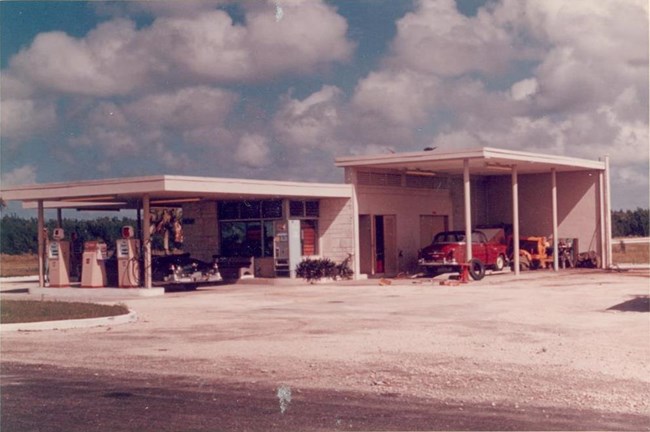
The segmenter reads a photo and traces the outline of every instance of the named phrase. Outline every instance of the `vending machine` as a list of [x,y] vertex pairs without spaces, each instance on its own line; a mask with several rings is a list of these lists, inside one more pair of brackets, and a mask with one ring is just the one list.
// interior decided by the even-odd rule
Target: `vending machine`
[[300,220],[289,220],[285,221],[277,221],[274,227],[275,231],[274,240],[274,259],[276,276],[288,276],[292,278],[296,278],[296,268],[300,262],[301,258]]
[[105,243],[97,241],[88,241],[84,243],[83,261],[82,265],[81,288],[92,288],[105,287],[107,282],[106,277],[105,261],[106,257],[107,247]]
[[70,264],[70,243],[64,240],[64,230],[61,228],[55,228],[53,234],[53,240],[48,247],[48,269],[49,287],[70,287],[70,282],[69,272]]
[[118,286],[122,288],[140,287],[140,265],[139,261],[140,241],[134,238],[134,229],[130,226],[124,226],[122,229],[122,238],[117,240],[116,244],[116,248],[118,272]]

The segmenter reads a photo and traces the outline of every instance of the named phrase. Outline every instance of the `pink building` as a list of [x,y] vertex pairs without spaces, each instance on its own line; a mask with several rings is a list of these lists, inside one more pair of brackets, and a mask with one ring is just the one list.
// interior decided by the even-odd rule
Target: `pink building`
[[[572,238],[580,252],[593,250],[598,253],[605,267],[611,266],[611,240],[608,160],[596,161],[489,148],[449,152],[430,151],[337,158],[335,165],[345,169],[345,184],[334,184],[172,176],[157,176],[44,184],[3,188],[0,192],[3,199],[22,201],[24,206],[36,209],[42,227],[45,208],[57,208],[60,220],[63,209],[134,209],[147,216],[153,207],[182,207],[184,223],[184,249],[199,259],[207,260],[215,256],[254,256],[255,277],[293,276],[293,268],[303,257],[326,257],[338,262],[351,255],[355,277],[391,276],[403,272],[416,271],[418,250],[429,243],[435,233],[448,229],[469,231],[476,226],[508,226],[514,236],[537,235],[551,238],[556,250],[558,239]],[[145,217],[138,237],[142,240],[144,265],[151,261],[149,218]],[[152,287],[151,274],[144,274],[143,287]],[[291,243],[287,250],[280,250],[277,242],[284,239]],[[277,256],[281,252],[290,257],[290,268]],[[43,250],[46,241],[40,229],[39,247]]]

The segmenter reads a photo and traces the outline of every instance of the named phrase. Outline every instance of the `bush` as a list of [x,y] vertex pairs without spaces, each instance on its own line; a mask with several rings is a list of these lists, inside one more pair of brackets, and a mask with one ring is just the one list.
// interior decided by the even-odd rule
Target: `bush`
[[339,264],[334,263],[333,261],[327,258],[312,259],[306,258],[297,266],[296,271],[297,276],[306,280],[310,283],[324,278],[339,279],[350,279],[353,273],[348,264],[348,259]]
[[317,281],[323,278],[334,278],[337,274],[336,265],[334,262],[327,258],[314,259],[306,258],[297,266],[296,271],[297,276],[302,278],[310,282]]

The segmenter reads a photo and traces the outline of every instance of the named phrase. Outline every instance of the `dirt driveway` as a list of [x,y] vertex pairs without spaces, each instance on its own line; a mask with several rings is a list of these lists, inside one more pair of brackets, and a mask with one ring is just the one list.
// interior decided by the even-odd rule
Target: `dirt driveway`
[[[293,389],[293,396],[314,391],[366,393],[367,397],[412,398],[454,408],[462,417],[464,404],[511,411],[525,416],[526,412],[546,413],[549,423],[537,423],[531,427],[546,430],[555,410],[589,410],[602,416],[628,414],[650,421],[650,322],[647,308],[650,280],[648,273],[611,273],[575,269],[558,273],[547,271],[530,272],[517,280],[509,275],[495,275],[467,285],[441,286],[425,280],[401,280],[382,287],[375,280],[337,284],[274,286],[252,285],[223,286],[186,293],[167,294],[163,297],[125,300],[139,314],[139,322],[108,328],[2,334],[2,363],[52,365],[68,368],[79,367],[128,374],[179,375],[198,382],[211,380],[278,389]],[[638,424],[613,426],[630,429],[638,428]],[[618,311],[608,309],[626,302]]]

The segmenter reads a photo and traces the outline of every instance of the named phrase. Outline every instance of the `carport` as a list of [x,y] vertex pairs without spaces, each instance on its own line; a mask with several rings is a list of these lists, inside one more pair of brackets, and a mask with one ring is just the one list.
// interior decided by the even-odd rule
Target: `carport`
[[345,202],[350,200],[353,193],[351,185],[342,184],[312,183],[181,176],[159,175],[153,176],[82,181],[30,185],[4,188],[0,191],[2,199],[6,201],[22,201],[24,208],[35,208],[38,214],[39,285],[44,288],[45,282],[44,272],[45,268],[44,257],[45,247],[44,228],[45,224],[44,213],[45,209],[56,209],[59,228],[62,223],[62,213],[63,209],[74,210],[112,210],[129,209],[136,210],[142,247],[145,270],[143,284],[144,288],[152,288],[151,262],[152,258],[149,212],[152,207],[170,207],[187,206],[205,202],[214,203],[218,200],[250,200],[274,198],[278,199],[299,198],[339,200]]
[[[358,207],[364,208],[364,200],[371,200],[377,203],[374,208],[381,207],[381,193],[362,195],[361,189],[388,185],[405,187],[407,178],[427,177],[462,181],[462,213],[456,218],[455,229],[460,230],[463,225],[467,238],[471,239],[473,207],[472,203],[480,202],[485,208],[485,221],[511,222],[515,239],[519,238],[522,210],[529,221],[538,221],[538,225],[550,225],[554,251],[558,251],[559,226],[562,222],[564,231],[594,228],[591,241],[586,232],[583,236],[587,243],[599,251],[604,267],[611,267],[611,236],[609,170],[608,155],[597,161],[485,147],[451,152],[435,149],[427,151],[336,158],[336,165],[346,169],[346,182],[353,184]],[[472,179],[484,179],[481,199],[473,196]],[[514,273],[519,274],[519,242],[514,241]],[[373,175],[382,173],[392,176],[373,182]],[[558,254],[554,253],[553,267],[556,272],[559,268]],[[472,244],[467,241],[467,256],[471,258]],[[526,189],[524,200],[520,199],[522,182]],[[562,221],[557,220],[562,209]]]

